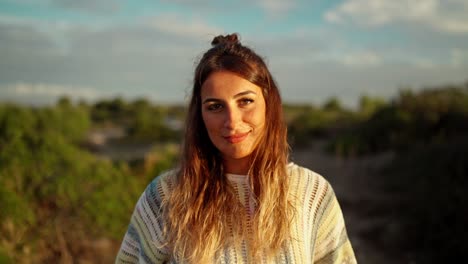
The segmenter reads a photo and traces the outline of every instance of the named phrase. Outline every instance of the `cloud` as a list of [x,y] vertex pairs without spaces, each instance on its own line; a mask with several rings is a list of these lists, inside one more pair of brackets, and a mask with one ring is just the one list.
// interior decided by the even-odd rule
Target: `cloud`
[[[200,16],[184,16],[172,13],[158,16],[144,17],[137,20],[97,26],[93,23],[64,23],[12,17],[0,17],[0,98],[5,99],[7,86],[9,96],[29,100],[47,99],[62,93],[89,98],[100,96],[144,97],[159,102],[183,102],[190,87],[193,76],[194,64],[199,56],[210,47],[210,41],[214,35],[223,34],[222,29]],[[242,42],[266,57],[271,71],[282,89],[285,101],[319,103],[333,95],[339,96],[347,105],[356,103],[361,93],[380,96],[392,96],[402,84],[417,87],[424,85],[462,82],[466,80],[467,64],[466,36],[450,34],[442,38],[438,34],[416,31],[406,37],[404,42],[392,39],[368,38],[366,43],[357,42],[348,35],[359,37],[353,33],[345,34],[348,29],[326,25],[329,27],[304,27],[293,32],[259,32],[242,34]]]
[[95,99],[101,95],[98,91],[92,88],[71,86],[67,86],[52,84],[41,84],[19,83],[14,84],[10,84],[3,87],[8,93],[20,96],[53,96],[51,97],[67,96],[80,98],[87,99]]
[[33,10],[39,8],[44,10],[52,8],[66,9],[69,10],[89,13],[94,14],[111,14],[121,10],[122,9],[121,2],[118,0],[58,0],[2,0],[2,1],[18,6],[22,6],[22,8],[27,8]]
[[420,68],[425,68],[430,69],[435,68],[438,66],[433,61],[426,59],[419,59],[421,60],[416,60],[414,61],[414,65]]
[[296,8],[298,5],[295,0],[252,0],[225,1],[209,0],[201,0],[197,1],[189,0],[162,0],[162,2],[185,7],[195,11],[199,14],[209,15],[218,14],[232,15],[232,14],[236,13],[240,15],[245,14],[246,9],[252,9],[253,6],[258,7],[268,15],[275,18],[285,15],[290,11]]
[[74,100],[84,100],[91,102],[104,97],[104,94],[96,90],[95,88],[66,85],[42,83],[30,83],[18,82],[16,83],[0,85],[0,94],[3,101],[12,101],[35,105],[48,104],[53,104],[61,97],[65,96]]
[[[344,39],[342,35],[323,30],[300,30],[294,33],[279,35],[273,35],[256,42],[254,46],[256,50],[266,54],[272,54],[277,61],[277,63],[289,65],[302,65],[308,62],[321,63],[335,63],[349,67],[370,67],[385,63],[384,51],[367,50],[360,47],[354,48]],[[249,39],[258,39],[258,36],[248,36]]]
[[113,13],[119,11],[121,7],[119,2],[115,0],[78,0],[80,1],[74,0],[50,0],[51,4],[60,8],[69,9],[88,12],[100,14],[103,13]]
[[208,36],[212,37],[217,35],[223,32],[222,29],[208,24],[201,19],[197,18],[187,18],[182,16],[178,14],[173,13],[171,14],[167,14],[159,15],[147,20],[147,24],[153,27],[158,31],[176,35],[180,36],[199,37],[204,37]]
[[[466,81],[467,64],[450,65],[450,47],[462,46],[465,39],[459,36],[442,39],[438,36],[425,34],[423,38],[408,38],[404,43],[383,41],[372,45],[355,45],[340,32],[325,30],[310,30],[289,34],[262,36],[244,36],[248,39],[255,40],[252,47],[262,55],[266,56],[268,64],[273,75],[278,82],[285,101],[291,102],[314,103],[320,104],[332,96],[337,96],[346,106],[356,106],[362,94],[387,98],[397,95],[399,87],[410,87],[417,90],[428,86],[452,83],[462,83]],[[464,57],[464,50],[460,48],[453,55]]]
[[[2,41],[0,48],[0,85],[15,85],[19,82],[35,85],[52,83],[68,87],[92,87],[104,95],[119,94],[126,97],[143,96],[159,102],[180,102],[184,100],[191,81],[194,63],[200,53],[210,47],[209,42],[214,34],[219,33],[220,29],[211,26],[200,19],[185,19],[178,22],[174,19],[146,18],[132,23],[100,27],[83,24],[71,24],[66,27],[49,27],[50,33],[43,30],[49,22],[26,20],[16,22],[12,20],[8,23],[2,23],[0,18],[0,34]],[[182,27],[183,23],[193,26]],[[173,22],[170,28],[167,21]],[[161,27],[165,22],[168,28]],[[52,89],[47,91],[65,91]]]
[[451,65],[455,67],[458,67],[464,65],[468,65],[468,49],[452,49],[451,52]]
[[25,5],[41,5],[45,4],[50,0],[1,0],[4,2],[12,4]]
[[368,51],[362,51],[364,52],[360,52],[351,54],[346,54],[341,61],[344,65],[353,66],[374,66],[380,64],[382,60],[381,56],[380,56],[374,52]]
[[324,14],[325,20],[331,23],[340,24],[345,24],[350,23],[365,27],[378,27],[390,24],[401,23],[419,24],[430,28],[434,30],[451,33],[460,33],[458,34],[468,33],[468,1],[464,0],[376,0],[372,1],[362,0],[346,0],[345,2]]
[[287,13],[296,7],[296,5],[295,1],[289,0],[291,1],[277,0],[257,0],[257,4],[268,14],[272,15],[273,16],[279,16],[283,15]]
[[[346,106],[356,106],[359,101],[360,96],[364,94],[386,98],[396,96],[400,87],[409,87],[415,90],[430,86],[445,84],[458,84],[466,81],[466,67],[450,67],[435,65],[432,67],[424,67],[408,64],[381,64],[370,67],[350,67],[339,62],[327,61],[308,61],[301,65],[280,65],[275,66],[275,79],[277,80],[285,101],[291,102],[312,103],[320,104],[332,96],[337,96]],[[272,62],[276,65],[276,61],[272,57]]]

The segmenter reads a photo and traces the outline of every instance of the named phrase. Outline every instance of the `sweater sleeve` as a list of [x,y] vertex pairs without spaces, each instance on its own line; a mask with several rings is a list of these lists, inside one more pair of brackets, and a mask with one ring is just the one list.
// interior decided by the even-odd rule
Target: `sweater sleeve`
[[351,244],[347,235],[345,224],[341,209],[334,192],[331,186],[328,183],[328,190],[323,202],[323,209],[321,217],[318,223],[318,229],[314,257],[314,263],[319,264],[340,263],[353,264],[357,263]]
[[139,199],[132,215],[128,229],[124,237],[119,251],[117,255],[115,263],[164,263],[168,262],[170,256],[164,248],[163,227],[163,223],[161,217],[161,196],[163,193],[159,177],[149,185]]

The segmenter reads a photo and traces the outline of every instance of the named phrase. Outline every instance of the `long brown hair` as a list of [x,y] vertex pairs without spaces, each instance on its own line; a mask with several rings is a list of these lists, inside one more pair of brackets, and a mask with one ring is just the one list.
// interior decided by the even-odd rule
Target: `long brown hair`
[[[286,170],[289,150],[287,142],[287,130],[283,118],[281,100],[278,88],[263,59],[249,48],[240,43],[237,33],[225,36],[218,36],[213,39],[211,48],[202,56],[195,71],[192,94],[189,106],[180,166],[176,176],[172,191],[166,201],[164,215],[167,224],[165,228],[168,242],[176,260],[201,263],[214,259],[219,251],[226,245],[239,246],[241,240],[245,239],[249,246],[249,258],[254,259],[262,253],[270,257],[276,254],[290,236],[290,224],[293,213],[288,196],[288,182]],[[256,208],[251,219],[251,233],[247,234],[247,230],[243,230],[240,223],[233,219],[247,219],[245,210],[235,194],[233,188],[225,175],[221,155],[209,138],[201,113],[201,87],[210,74],[217,71],[229,71],[261,87],[266,104],[266,121],[264,134],[253,153],[248,174],[250,188],[256,200]]]

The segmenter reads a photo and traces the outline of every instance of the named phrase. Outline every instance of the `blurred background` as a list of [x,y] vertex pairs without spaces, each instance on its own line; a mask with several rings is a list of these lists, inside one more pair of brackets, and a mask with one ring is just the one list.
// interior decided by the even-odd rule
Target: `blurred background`
[[174,166],[177,161],[194,66],[215,35],[239,32],[242,42],[264,56],[281,89],[292,152],[291,160],[320,173],[332,183],[342,207],[349,235],[360,263],[442,263],[458,261],[468,249],[466,241],[468,170],[468,0],[462,0],[324,0],[302,1],[258,0],[233,2],[204,0],[200,1],[48,0],[0,0],[0,263],[112,263],[128,224],[135,203],[147,184],[161,172]]

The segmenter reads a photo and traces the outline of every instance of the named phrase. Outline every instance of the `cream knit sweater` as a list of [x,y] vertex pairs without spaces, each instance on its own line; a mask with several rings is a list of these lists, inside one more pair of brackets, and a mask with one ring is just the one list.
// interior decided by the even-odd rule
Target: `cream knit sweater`
[[[321,175],[290,162],[289,167],[291,195],[298,198],[297,211],[292,227],[293,236],[299,239],[292,239],[284,247],[275,258],[274,263],[356,263],[354,253],[347,235],[344,221],[340,207],[330,184]],[[156,178],[147,188],[138,201],[129,226],[116,259],[116,263],[175,263],[171,258],[171,254],[157,248],[162,244],[162,230],[164,223],[159,216],[161,202],[170,190],[168,179],[174,175],[169,172]],[[248,185],[247,176],[227,174],[227,176],[233,185],[239,199],[249,212],[253,212],[254,203]],[[219,263],[248,263],[245,246],[242,250],[237,250],[233,247],[228,247],[220,254]]]

